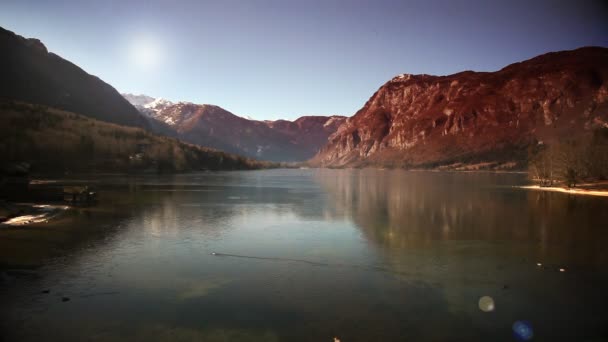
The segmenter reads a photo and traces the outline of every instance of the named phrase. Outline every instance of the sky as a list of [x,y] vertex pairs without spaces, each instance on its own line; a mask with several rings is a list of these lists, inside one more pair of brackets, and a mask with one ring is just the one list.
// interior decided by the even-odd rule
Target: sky
[[235,1],[172,1],[0,0],[0,26],[26,37],[38,38],[52,51],[112,85],[119,91],[165,98],[174,101],[185,101],[218,105],[238,115],[262,119],[294,119],[303,115],[353,115],[383,83],[400,73],[445,75],[465,70],[496,71],[507,65],[547,52],[593,45],[608,47],[608,6],[601,1],[520,0],[370,1],[296,0],[264,1],[247,0]]

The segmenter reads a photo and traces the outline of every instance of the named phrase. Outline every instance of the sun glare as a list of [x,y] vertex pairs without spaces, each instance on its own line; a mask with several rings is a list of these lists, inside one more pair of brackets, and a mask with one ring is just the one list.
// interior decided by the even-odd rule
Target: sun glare
[[130,50],[129,52],[130,62],[134,65],[142,69],[149,70],[155,68],[162,62],[163,56],[160,42],[154,38],[148,37],[139,37],[130,43]]

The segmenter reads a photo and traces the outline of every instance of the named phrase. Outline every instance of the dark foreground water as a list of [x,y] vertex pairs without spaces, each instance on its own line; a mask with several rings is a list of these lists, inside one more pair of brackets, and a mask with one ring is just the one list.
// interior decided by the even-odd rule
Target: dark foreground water
[[[336,336],[342,341],[514,341],[513,324],[522,321],[531,327],[533,341],[605,341],[608,335],[608,199],[524,190],[513,187],[526,183],[523,175],[499,174],[432,173],[376,170],[274,170],[128,178],[101,177],[101,203],[97,208],[63,219],[78,229],[102,228],[65,251],[65,256],[26,276],[6,276],[0,283],[0,326],[5,341],[330,341]],[[494,299],[493,311],[480,311],[479,301],[484,295]]]

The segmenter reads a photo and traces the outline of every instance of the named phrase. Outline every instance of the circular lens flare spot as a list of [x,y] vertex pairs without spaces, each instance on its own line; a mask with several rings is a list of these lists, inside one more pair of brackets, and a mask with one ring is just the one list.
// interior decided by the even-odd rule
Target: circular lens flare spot
[[527,341],[531,340],[534,334],[533,335],[533,330],[531,325],[530,322],[526,321],[516,321],[513,325],[512,327],[515,338],[520,341]]
[[481,311],[486,312],[490,312],[494,311],[495,307],[495,304],[493,298],[489,296],[484,296],[479,299],[478,306]]

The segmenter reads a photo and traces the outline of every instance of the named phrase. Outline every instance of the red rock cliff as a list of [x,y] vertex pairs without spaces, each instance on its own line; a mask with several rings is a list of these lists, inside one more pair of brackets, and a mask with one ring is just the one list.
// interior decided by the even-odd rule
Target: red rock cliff
[[608,48],[587,47],[574,50],[545,54],[523,62],[510,65],[497,72],[479,72],[467,71],[447,76],[416,75],[400,74],[382,86],[355,115],[342,124],[316,156],[311,161],[312,165],[333,167],[374,165],[380,166],[430,167],[478,163],[495,166],[522,167],[526,147],[540,142],[583,134],[595,126],[608,126]]

